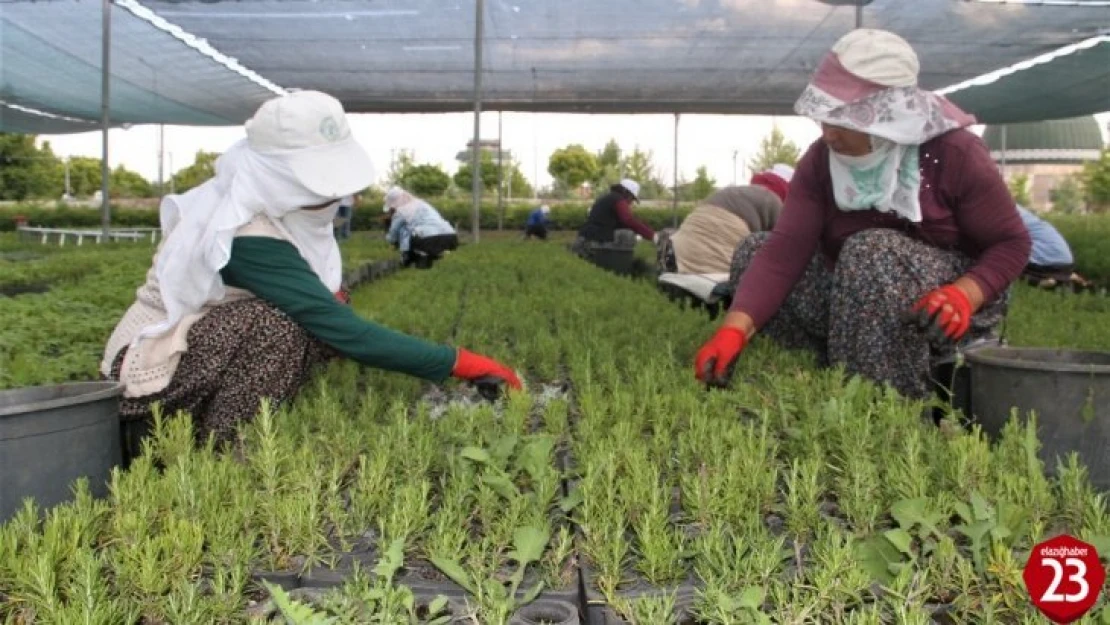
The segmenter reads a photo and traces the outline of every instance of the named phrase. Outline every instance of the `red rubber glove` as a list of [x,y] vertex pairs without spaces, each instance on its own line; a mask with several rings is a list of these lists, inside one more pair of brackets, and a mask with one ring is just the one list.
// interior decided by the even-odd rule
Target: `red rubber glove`
[[738,328],[730,326],[722,326],[710,340],[701,347],[696,356],[695,363],[695,375],[697,379],[707,384],[720,387],[727,387],[731,378],[733,369],[740,354],[747,344],[748,339],[744,332]]
[[452,376],[458,378],[470,381],[474,381],[489,376],[499,378],[513,388],[518,390],[522,389],[522,384],[514,371],[494,360],[471,352],[465,349],[459,348],[456,362],[452,371]]
[[334,293],[336,300],[343,304],[350,304],[350,297],[349,293],[346,289],[342,289]]
[[958,340],[969,330],[972,314],[970,302],[964,291],[955,285],[950,284],[938,288],[928,293],[917,302],[912,310],[914,316],[920,325],[927,326],[934,323],[949,339]]

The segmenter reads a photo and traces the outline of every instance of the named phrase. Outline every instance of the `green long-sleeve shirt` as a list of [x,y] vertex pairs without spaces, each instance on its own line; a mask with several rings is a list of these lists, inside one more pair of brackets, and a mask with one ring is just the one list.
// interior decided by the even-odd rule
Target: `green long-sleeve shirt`
[[229,262],[221,271],[224,282],[229,286],[247,290],[278,308],[316,338],[348,357],[368,366],[408,374],[438,383],[450,376],[456,357],[455,350],[447,346],[430,343],[359,318],[349,306],[341,304],[323,283],[292,244],[279,239],[246,236],[234,238]]

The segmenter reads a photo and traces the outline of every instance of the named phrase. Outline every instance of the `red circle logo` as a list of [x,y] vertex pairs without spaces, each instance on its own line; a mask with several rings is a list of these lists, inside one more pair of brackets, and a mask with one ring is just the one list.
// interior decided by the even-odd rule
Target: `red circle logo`
[[1077,621],[1093,607],[1106,580],[1106,572],[1101,563],[1095,547],[1071,536],[1061,535],[1038,544],[1033,547],[1023,572],[1024,581],[1033,603],[1043,615],[1055,623],[1063,624]]

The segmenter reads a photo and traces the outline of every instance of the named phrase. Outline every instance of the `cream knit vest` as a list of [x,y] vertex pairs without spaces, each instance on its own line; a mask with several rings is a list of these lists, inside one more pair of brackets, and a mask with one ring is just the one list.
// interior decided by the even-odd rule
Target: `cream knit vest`
[[[145,282],[137,291],[136,300],[121,319],[109,339],[99,368],[103,375],[110,376],[112,364],[122,348],[128,348],[121,367],[120,380],[124,386],[124,397],[133,398],[148,396],[164,390],[173,378],[182,356],[188,349],[187,335],[192,326],[208,312],[217,306],[255,297],[248,291],[227,286],[224,298],[218,301],[209,302],[198,312],[183,318],[164,335],[136,342],[140,332],[146,327],[164,321],[167,317],[153,263]],[[236,232],[236,236],[260,236],[281,239],[286,239],[267,216],[259,215]],[[155,257],[161,250],[160,244]]]

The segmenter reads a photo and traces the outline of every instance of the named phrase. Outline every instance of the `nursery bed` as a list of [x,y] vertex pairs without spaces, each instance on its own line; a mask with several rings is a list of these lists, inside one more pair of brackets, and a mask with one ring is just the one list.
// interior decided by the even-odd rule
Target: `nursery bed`
[[[732,390],[708,392],[693,382],[688,362],[714,326],[704,313],[671,305],[651,282],[606,274],[557,247],[508,241],[464,247],[427,271],[397,270],[384,253],[347,275],[354,308],[366,317],[419,336],[473,349],[513,365],[523,372],[528,391],[486,402],[474,388],[452,382],[439,387],[341,362],[332,363],[289,407],[265,408],[228,451],[195,445],[188,418],[168,415],[155,426],[143,455],[113,479],[111,496],[102,502],[83,496],[38,520],[31,509],[0,528],[0,621],[35,623],[96,621],[113,623],[244,622],[300,611],[325,613],[344,622],[366,622],[367,610],[387,622],[525,624],[522,605],[575,606],[578,622],[597,623],[1036,622],[1019,576],[1030,544],[1065,530],[1110,550],[1110,510],[1073,459],[1050,478],[1036,458],[1036,427],[1014,421],[994,446],[978,432],[922,421],[924,407],[833,371],[816,371],[810,358],[757,339],[741,359]],[[137,262],[116,297],[126,302],[146,268]],[[289,596],[267,589],[264,580],[285,588]],[[1101,602],[1091,618],[1109,613]]]

